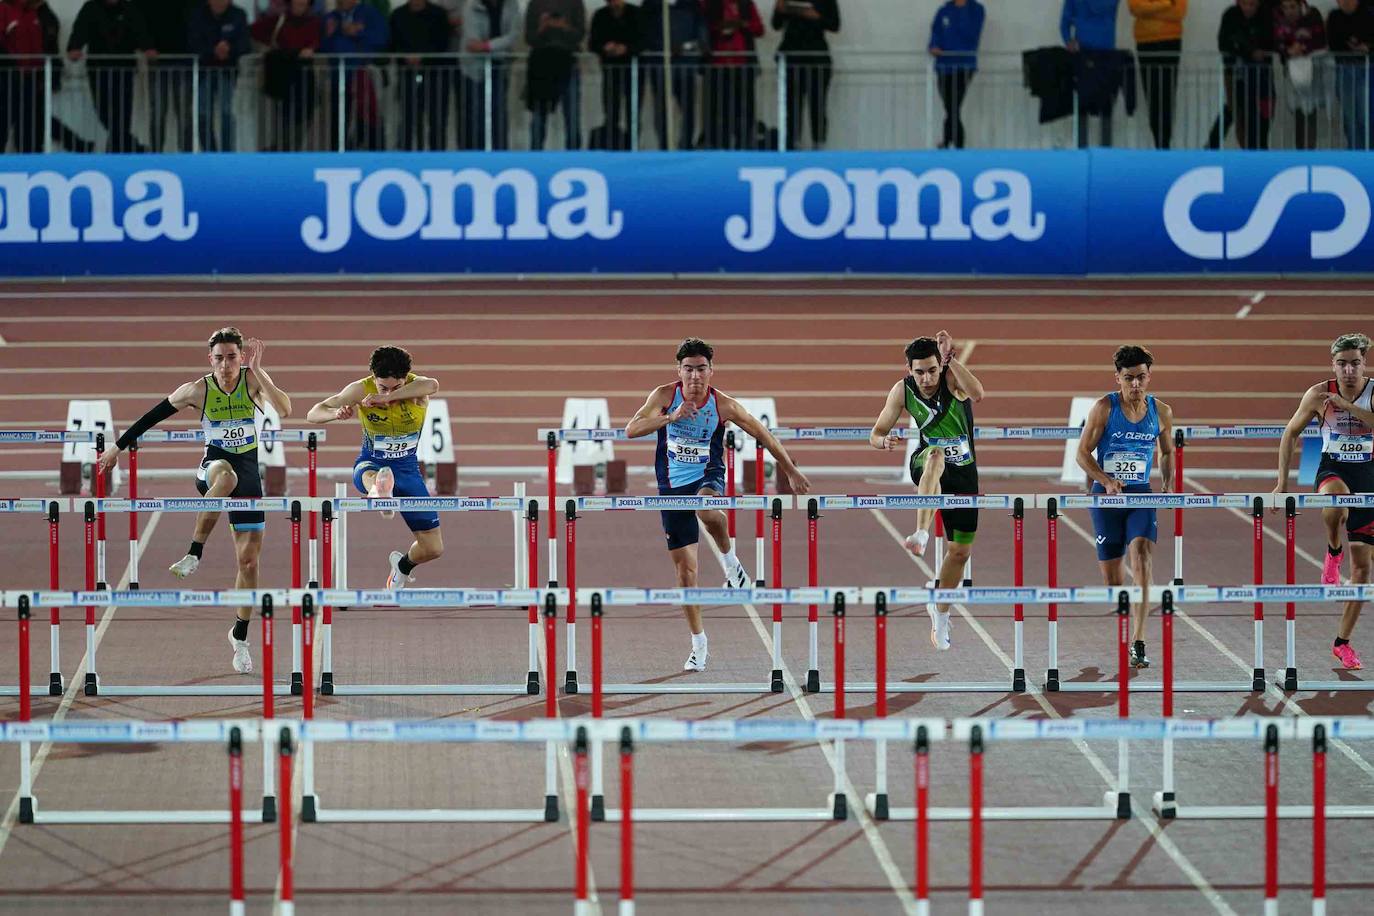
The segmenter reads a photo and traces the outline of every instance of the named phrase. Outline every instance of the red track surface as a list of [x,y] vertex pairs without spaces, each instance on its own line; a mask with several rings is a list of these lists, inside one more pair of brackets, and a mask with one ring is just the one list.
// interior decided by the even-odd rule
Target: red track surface
[[[960,295],[884,294],[898,283],[796,284],[795,296],[695,295],[686,283],[651,284],[681,295],[643,295],[637,283],[461,285],[449,297],[430,286],[329,286],[329,300],[281,298],[292,286],[206,288],[190,299],[95,299],[98,287],[64,287],[83,298],[0,301],[0,365],[12,371],[0,418],[8,427],[59,426],[67,397],[110,396],[123,423],[200,369],[200,342],[214,325],[232,321],[268,341],[268,364],[301,408],[358,375],[374,342],[401,342],[445,385],[464,465],[538,464],[534,426],[557,424],[564,395],[607,395],[619,421],[667,374],[676,341],[692,332],[718,343],[718,384],[734,394],[774,395],[787,424],[868,424],[911,336],[945,327],[961,341],[977,341],[971,361],[989,389],[980,424],[1063,423],[1068,397],[1105,389],[1111,348],[1124,336],[1152,347],[1159,359],[1155,389],[1186,423],[1283,420],[1303,386],[1323,376],[1326,342],[1365,323],[1370,299],[1354,287],[1317,299],[1271,293],[1242,320],[1234,316],[1253,291],[1196,297],[1197,284],[1149,284],[1181,292],[1165,298],[1113,283],[1110,296],[1060,297],[1046,284],[934,284]],[[985,881],[991,911],[1050,913],[1253,912],[1262,882],[1259,822],[1173,822],[1158,837],[1137,821],[1123,824],[988,824]],[[304,910],[428,913],[565,913],[571,896],[572,841],[567,823],[535,826],[303,825],[298,836],[296,894]],[[648,825],[638,829],[639,905],[647,912],[903,913],[884,859],[911,882],[911,824]],[[0,821],[0,894],[37,912],[222,912],[226,871],[225,830],[208,827],[14,827]],[[325,806],[527,806],[542,795],[542,753],[498,747],[357,747],[320,752],[320,799]],[[511,681],[524,667],[523,613],[352,611],[338,618],[335,668],[341,681]],[[744,748],[660,747],[637,754],[637,795],[662,805],[820,805],[832,775],[817,746],[761,744]],[[55,747],[34,783],[43,807],[203,807],[223,804],[223,753],[211,747]],[[128,609],[111,612],[100,642],[100,670],[109,683],[238,681],[227,669],[224,612]],[[977,607],[956,619],[954,649],[937,657],[928,647],[923,609],[894,608],[890,635],[892,675],[911,679],[1004,679],[1011,636],[1009,608]],[[1070,745],[993,747],[988,756],[988,804],[1090,804],[1108,787],[1088,756]],[[822,584],[919,584],[925,577],[873,512],[836,512],[821,521]],[[588,515],[580,532],[580,584],[657,585],[670,581],[653,515]],[[1190,607],[1176,626],[1179,679],[1244,679],[1252,651],[1249,606]],[[609,679],[678,679],[687,640],[675,609],[607,611]],[[1182,803],[1259,802],[1262,782],[1257,746],[1181,745],[1177,760]],[[510,577],[510,519],[445,520],[449,555],[418,584],[504,585]],[[1111,695],[901,695],[892,698],[891,715],[1112,715]],[[1213,510],[1189,515],[1187,580],[1218,584],[1250,581],[1249,519]],[[789,717],[832,714],[833,697],[608,697],[608,714]],[[543,701],[492,698],[338,697],[318,700],[321,717],[539,716]],[[144,717],[254,715],[254,702],[83,696],[35,701],[35,715]],[[711,681],[758,680],[767,664],[766,648],[747,610],[710,609]],[[1114,621],[1094,608],[1067,610],[1060,634],[1061,671],[1066,679],[1112,679]],[[1336,820],[1329,828],[1332,911],[1357,911],[1374,881],[1362,823]],[[43,522],[12,516],[0,522],[7,556],[0,588],[33,587],[46,555]],[[968,879],[963,825],[934,826],[932,876],[936,912],[958,908]],[[369,586],[404,533],[398,522],[355,518],[349,582]],[[144,518],[144,587],[172,587],[166,566],[183,553],[190,517]],[[1332,803],[1374,802],[1374,748],[1330,754]],[[1009,522],[984,512],[974,566],[980,585],[1011,582]],[[275,835],[269,827],[248,828],[249,912],[264,911],[274,896]],[[1294,712],[1274,693],[1263,695],[1180,695],[1177,712],[1191,716]],[[1283,910],[1305,906],[1307,822],[1290,821],[1281,832]],[[1300,607],[1301,670],[1327,679],[1333,608]],[[949,744],[933,750],[933,805],[961,804],[966,792],[966,752]],[[1061,583],[1091,584],[1098,575],[1089,544],[1068,521],[1061,528]],[[594,826],[592,866],[604,913],[614,906],[616,827]],[[1272,445],[1194,447],[1189,466],[1269,467]],[[1058,466],[1061,446],[979,447],[984,464]],[[871,618],[859,611],[849,619],[850,677],[872,680]],[[227,536],[217,531],[194,585],[227,588],[233,577]],[[1283,803],[1306,800],[1310,753],[1284,748]],[[287,583],[287,525],[271,521],[262,581]],[[1366,714],[1369,694],[1298,695],[1309,713]],[[1133,786],[1142,802],[1158,783],[1159,749],[1141,744],[1132,751]],[[1044,608],[1027,608],[1027,674],[1038,681],[1045,665]],[[786,517],[785,581],[801,585],[806,569],[800,515]],[[81,585],[80,524],[70,515],[63,523],[63,586]],[[806,671],[804,618],[789,610],[783,657],[793,677]],[[1027,518],[1027,582],[1044,582],[1044,519]],[[876,463],[863,448],[807,446],[803,464]],[[909,757],[890,751],[893,804],[911,804]],[[872,788],[872,752],[851,744],[847,772],[861,793]],[[822,492],[904,492],[890,480],[822,480]],[[83,641],[78,611],[64,623],[64,672],[72,678]],[[1268,608],[1266,666],[1282,665],[1282,606]],[[53,468],[53,453],[0,452],[0,469]],[[190,451],[147,448],[143,467],[191,467]],[[323,464],[347,464],[357,433],[339,426]],[[1057,483],[988,478],[987,492],[1058,491]],[[125,570],[124,520],[111,518],[110,578]],[[0,627],[0,680],[14,679],[14,635]],[[1315,554],[1321,542],[1315,515],[1300,519],[1300,546]],[[1283,581],[1282,545],[1269,540],[1265,581]],[[0,788],[17,786],[17,754],[0,757]],[[245,753],[248,798],[259,790],[256,746]],[[35,668],[45,667],[46,627],[35,626]],[[1172,572],[1168,539],[1161,539],[1156,580]],[[871,696],[853,695],[848,715],[871,715]],[[560,698],[560,715],[586,712],[581,696]],[[829,671],[830,626],[822,622],[822,670]],[[1157,715],[1159,697],[1144,696],[1132,711]],[[1114,772],[1114,747],[1089,748]],[[1300,559],[1299,581],[1315,581],[1316,566]],[[150,493],[185,494],[187,485],[164,483]],[[584,628],[578,669],[590,671]],[[892,513],[891,525],[908,529],[910,514]],[[614,767],[608,755],[607,793],[615,797]],[[7,495],[45,493],[33,483]],[[506,491],[504,480],[471,491]],[[572,784],[559,777],[565,809]]]

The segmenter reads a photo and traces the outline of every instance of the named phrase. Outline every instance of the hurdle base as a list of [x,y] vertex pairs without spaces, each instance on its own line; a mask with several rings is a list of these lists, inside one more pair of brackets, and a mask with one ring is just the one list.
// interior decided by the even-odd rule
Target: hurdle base
[[[693,823],[716,822],[784,822],[793,821],[816,822],[829,822],[834,820],[834,812],[828,801],[826,808],[645,808],[635,807],[632,814],[635,823]],[[605,813],[607,822],[619,822],[622,818],[622,810],[618,808],[608,808]]]
[[334,684],[332,694],[340,696],[523,696],[528,693],[524,685],[515,684]]
[[545,822],[557,822],[559,819],[559,804],[557,795],[546,795],[543,817]]
[[645,684],[633,683],[603,684],[602,694],[624,694],[637,695],[660,694],[768,694],[780,692],[768,684],[694,683]]
[[1177,812],[1176,794],[1172,792],[1154,792],[1152,800],[1152,810],[1157,814],[1159,818],[1167,820],[1176,818]]
[[[101,685],[100,695],[109,697],[128,696],[260,696],[263,692],[261,686],[233,685]],[[289,685],[283,682],[273,685],[273,696],[285,696],[289,694]]]
[[292,672],[290,684],[290,695],[295,696],[301,696],[304,692],[303,673],[298,671]]
[[303,822],[313,823],[317,821],[318,812],[317,805],[317,798],[314,794],[302,795],[301,810],[300,817]]
[[845,793],[833,793],[827,796],[827,803],[830,807],[832,812],[832,819],[838,821],[843,821],[848,819],[848,808],[847,797]]
[[1276,684],[1281,689],[1288,692],[1294,692],[1298,690],[1298,685],[1297,670],[1293,667],[1289,667],[1284,670],[1282,680],[1276,680]]
[[604,795],[600,794],[595,794],[591,796],[590,807],[590,814],[592,822],[604,822],[606,818],[605,813],[605,806]]
[[865,798],[865,804],[873,819],[886,821],[890,818],[889,797],[887,793],[869,793]]
[[579,687],[577,674],[576,670],[569,670],[565,672],[564,689],[565,694],[574,695],[579,693]]
[[88,672],[85,677],[83,691],[85,696],[97,696],[99,692],[99,682],[98,675],[93,672]]
[[1345,691],[1362,692],[1374,691],[1374,681],[1352,679],[1351,680],[1323,681],[1304,680],[1296,683],[1292,690],[1297,691],[1338,692]]
[[[1252,688],[1248,682],[1176,682],[1173,688],[1175,693],[1194,692],[1216,692],[1220,693],[1245,692]],[[1119,685],[1116,679],[1099,681],[1071,681],[1059,683],[1058,692],[1095,693],[1119,693]],[[1159,682],[1143,682],[1133,678],[1127,686],[1130,694],[1162,693],[1163,685]]]
[[506,809],[329,809],[318,807],[316,813],[316,823],[540,823],[546,821],[545,811],[537,808]]
[[1257,693],[1263,693],[1266,689],[1266,677],[1264,668],[1254,668],[1252,678],[1251,691]]
[[1059,668],[1052,668],[1047,670],[1044,688],[1047,691],[1059,691],[1061,688]]
[[821,689],[820,680],[820,675],[817,669],[808,669],[804,690],[808,693],[819,693]]
[[[184,809],[150,810],[131,809],[127,810],[71,810],[38,812],[33,823],[40,825],[131,825],[154,824],[229,824],[232,817],[229,809]],[[245,810],[240,813],[243,823],[257,823],[261,820],[257,810]]]
[[[1263,820],[1268,816],[1264,805],[1210,806],[1206,805],[1178,806],[1175,817],[1179,819],[1212,819]],[[1374,806],[1347,806],[1327,805],[1326,819],[1374,819]],[[1300,805],[1278,805],[1277,816],[1281,819],[1310,820],[1314,814],[1312,804]]]
[[275,823],[277,819],[276,797],[271,795],[263,796],[261,819],[263,823]]
[[527,678],[525,686],[525,691],[526,695],[538,695],[540,692],[540,683],[538,671],[532,670],[527,673]]
[[1109,791],[1104,794],[1104,801],[1109,809],[1113,809],[1115,813],[1115,818],[1121,820],[1129,820],[1132,816],[1130,797],[1130,792],[1117,792]]
[[[1046,807],[984,807],[981,816],[984,821],[1083,821],[1116,820],[1115,804],[1110,805]],[[930,807],[926,815],[931,822],[965,822],[971,820],[971,810],[967,807]],[[916,812],[914,806],[891,807],[888,819],[892,821],[914,821]]]
[[[30,695],[35,697],[46,695],[52,695],[47,684],[30,684],[29,691]],[[20,688],[17,686],[8,686],[6,687],[0,687],[0,696],[17,697],[20,693]],[[60,696],[60,692],[56,695]]]
[[1027,688],[1025,670],[1022,668],[1016,668],[1013,672],[1011,691],[1015,693],[1025,693]]
[[64,686],[63,677],[60,672],[51,672],[48,688],[48,695],[61,697],[64,692]]
[[332,672],[322,672],[320,680],[320,693],[325,696],[334,695],[335,692],[333,674]]
[[781,669],[773,669],[771,673],[770,688],[770,693],[782,693],[784,689],[783,673]]
[[34,801],[31,796],[24,796],[19,799],[19,806],[18,819],[19,823],[28,824],[33,824],[35,821],[35,814]]
[[[935,681],[913,683],[909,682],[887,682],[886,692],[890,694],[905,693],[984,693],[1005,695],[1010,692],[1005,682],[959,682],[943,683]],[[877,682],[847,682],[844,687],[847,693],[860,694],[877,693]],[[819,689],[818,693],[834,693],[834,685],[824,683]]]

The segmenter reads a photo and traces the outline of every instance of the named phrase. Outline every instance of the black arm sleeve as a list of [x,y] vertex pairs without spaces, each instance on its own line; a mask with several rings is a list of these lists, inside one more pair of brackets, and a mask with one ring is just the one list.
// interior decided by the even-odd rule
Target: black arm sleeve
[[164,399],[146,413],[118,438],[115,446],[121,450],[127,449],[133,443],[144,433],[162,421],[173,416],[177,413],[177,408],[172,405],[169,399]]

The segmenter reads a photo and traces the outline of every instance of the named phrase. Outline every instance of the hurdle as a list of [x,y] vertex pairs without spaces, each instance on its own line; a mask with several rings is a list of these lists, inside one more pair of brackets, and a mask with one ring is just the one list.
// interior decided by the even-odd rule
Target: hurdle
[[[346,529],[336,538],[336,527],[344,525],[349,514],[384,510],[452,512],[511,512],[518,526],[523,518],[525,539],[515,541],[516,590],[522,574],[527,583],[525,595],[537,587],[537,547],[540,501],[517,496],[503,497],[445,497],[339,498],[321,500],[324,591],[344,595],[342,600],[319,602],[323,612],[320,620],[322,655],[319,689],[323,695],[474,695],[507,696],[539,695],[541,687],[538,670],[539,608],[537,602],[527,602],[527,665],[523,682],[514,683],[352,684],[342,681],[334,667],[335,632],[334,607],[355,607],[346,599],[351,590],[333,588],[335,575],[345,576],[348,547]],[[465,590],[425,589],[404,589],[403,593],[460,593]],[[382,590],[363,590],[370,596],[393,594]],[[492,603],[478,600],[462,606],[472,607]],[[478,590],[486,596],[501,590]],[[417,606],[440,607],[444,604],[427,604]],[[554,677],[554,668],[549,668],[548,677]],[[572,659],[575,646],[567,654]],[[569,679],[575,684],[575,671]]]
[[[39,514],[44,516],[48,528],[49,588],[58,589],[60,561],[59,544],[61,514],[71,511],[71,499],[22,498],[18,499],[0,499],[0,514]],[[33,683],[28,687],[32,693],[60,697],[64,691],[64,683],[60,661],[60,624],[61,608],[53,605],[49,610],[50,665],[48,683]],[[0,686],[0,696],[19,696],[22,691],[18,685]]]
[[[1253,521],[1253,575],[1256,586],[1263,583],[1264,512],[1271,498],[1271,494],[1162,494],[1058,494],[1036,496],[1036,506],[1045,510],[1047,533],[1047,582],[1052,587],[1058,583],[1058,528],[1061,509],[1146,507],[1175,509],[1178,518],[1186,508],[1248,509]],[[1248,682],[1208,681],[1188,681],[1175,683],[1172,689],[1183,692],[1262,692],[1265,688],[1265,665],[1263,653],[1264,605],[1258,601],[1254,605],[1253,619],[1254,659],[1252,675]],[[1048,605],[1047,662],[1043,689],[1049,692],[1110,692],[1118,688],[1107,682],[1083,682],[1062,680],[1060,674],[1058,648],[1058,604]],[[1162,683],[1131,678],[1128,689],[1137,692],[1158,692],[1164,689]],[[1180,601],[1182,593],[1202,594],[1189,586],[1177,586],[1174,598]],[[1175,582],[1182,580],[1181,567],[1175,570]],[[1182,544],[1181,533],[1176,536],[1176,544]],[[1160,592],[1159,586],[1152,586],[1156,594]]]
[[[1374,494],[1282,494],[1277,498],[1282,500],[1285,520],[1285,553],[1286,583],[1290,586],[1296,585],[1296,517],[1298,508],[1366,508],[1374,505]],[[1290,599],[1285,606],[1286,649],[1284,672],[1275,682],[1283,691],[1294,692],[1299,690],[1340,692],[1347,691],[1374,691],[1374,683],[1356,678],[1341,680],[1300,680],[1296,658],[1296,603]]]

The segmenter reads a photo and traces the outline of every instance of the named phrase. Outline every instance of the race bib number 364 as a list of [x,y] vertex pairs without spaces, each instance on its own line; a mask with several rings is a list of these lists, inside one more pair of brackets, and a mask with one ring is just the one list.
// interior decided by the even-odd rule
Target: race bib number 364
[[709,447],[669,438],[667,445],[667,449],[670,457],[680,463],[689,464],[702,464],[707,462],[709,458]]

